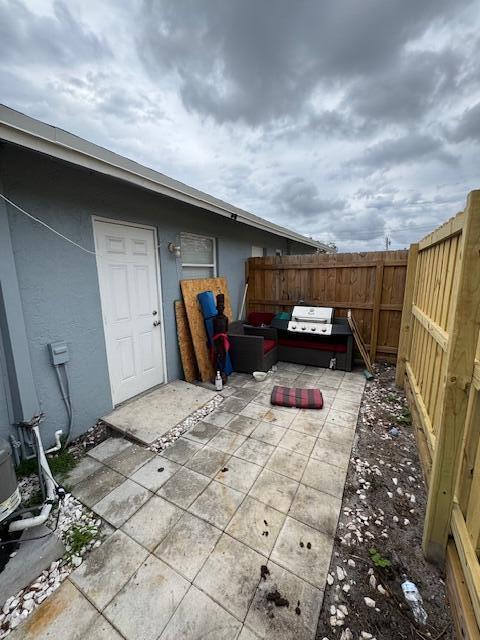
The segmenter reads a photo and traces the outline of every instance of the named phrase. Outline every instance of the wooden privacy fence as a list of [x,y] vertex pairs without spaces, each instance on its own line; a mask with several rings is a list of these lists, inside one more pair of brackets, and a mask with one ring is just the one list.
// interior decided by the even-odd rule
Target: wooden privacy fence
[[376,358],[395,361],[397,353],[407,265],[407,251],[379,252],[266,257],[260,258],[250,258],[247,263],[247,276],[249,284],[247,300],[247,311],[279,312],[290,308],[301,300],[306,304],[334,307],[338,315],[346,315],[347,310],[351,309],[370,354],[372,361]]
[[[463,637],[477,637],[480,616],[480,411],[480,190],[469,194],[465,210],[410,248],[397,370],[397,384],[405,386],[417,429],[417,440],[426,477],[429,485],[423,544],[427,558],[439,562],[444,560],[450,534],[452,538],[447,556],[448,575],[455,576],[454,563],[462,568],[455,581],[452,601],[463,608],[461,615]],[[466,584],[471,604],[461,597],[462,581]],[[468,616],[469,606],[476,617]]]

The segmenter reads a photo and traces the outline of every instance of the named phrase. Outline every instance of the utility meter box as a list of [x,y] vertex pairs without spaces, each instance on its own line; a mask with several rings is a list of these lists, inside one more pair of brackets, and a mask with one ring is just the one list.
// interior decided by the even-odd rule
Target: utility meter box
[[52,365],[56,366],[67,363],[69,360],[69,356],[67,344],[63,340],[58,342],[48,344],[49,351]]

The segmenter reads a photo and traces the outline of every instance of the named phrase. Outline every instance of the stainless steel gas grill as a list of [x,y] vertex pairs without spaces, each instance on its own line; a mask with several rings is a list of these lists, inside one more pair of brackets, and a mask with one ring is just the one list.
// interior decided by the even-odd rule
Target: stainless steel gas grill
[[333,366],[342,370],[350,371],[352,366],[353,350],[353,336],[346,317],[335,317],[334,309],[330,307],[300,306],[295,306],[290,314],[284,313],[276,315],[271,322],[271,326],[277,330],[278,340],[278,360],[300,364],[321,367]]
[[292,312],[291,319],[288,323],[287,331],[297,333],[307,333],[321,335],[332,335],[334,309],[329,307],[319,307],[295,306]]

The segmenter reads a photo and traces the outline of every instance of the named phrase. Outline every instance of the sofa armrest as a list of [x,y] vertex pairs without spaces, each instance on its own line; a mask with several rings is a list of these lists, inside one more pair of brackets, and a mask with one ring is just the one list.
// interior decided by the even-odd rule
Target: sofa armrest
[[233,367],[235,371],[246,372],[250,373],[261,368],[263,364],[263,348],[264,338],[260,336],[256,336],[233,334],[228,334],[228,338],[230,343],[230,353]]
[[248,325],[244,325],[244,329],[245,335],[252,336],[260,336],[267,339],[273,340],[277,340],[277,329],[270,327],[255,327]]

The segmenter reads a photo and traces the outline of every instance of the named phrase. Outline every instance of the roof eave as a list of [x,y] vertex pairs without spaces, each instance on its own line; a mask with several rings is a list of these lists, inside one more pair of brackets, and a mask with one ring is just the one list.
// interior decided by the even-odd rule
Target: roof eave
[[[209,200],[207,195],[200,192],[190,194],[180,188],[167,185],[160,180],[161,175],[154,171],[112,152],[106,151],[112,159],[108,160],[88,151],[88,147],[95,149],[101,149],[95,145],[81,139],[86,148],[82,149],[65,143],[57,139],[66,133],[49,125],[42,125],[55,133],[52,138],[12,124],[2,119],[0,123],[0,139],[56,158],[130,183],[146,189],[207,210],[242,223],[311,247],[332,253],[332,248],[325,244],[306,237],[257,217],[226,203],[216,203]],[[133,167],[129,168],[120,165],[122,160],[138,167],[138,172]],[[151,174],[152,178],[140,173],[142,169]],[[72,138],[78,138],[70,134],[66,134]],[[27,116],[23,118],[35,121]],[[114,157],[118,162],[111,161]]]

